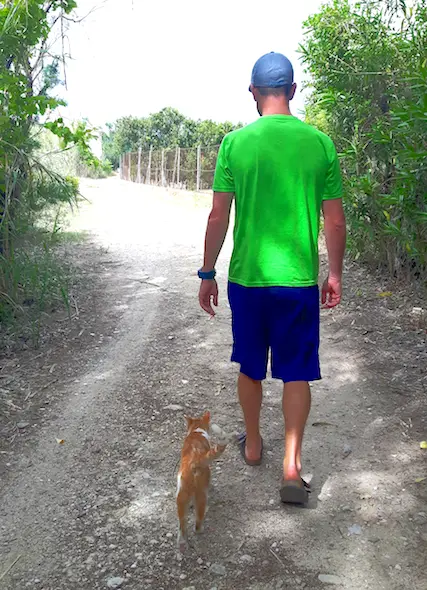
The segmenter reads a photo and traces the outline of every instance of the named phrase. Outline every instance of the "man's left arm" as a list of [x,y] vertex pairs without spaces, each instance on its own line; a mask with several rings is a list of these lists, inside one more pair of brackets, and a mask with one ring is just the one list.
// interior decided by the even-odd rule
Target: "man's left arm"
[[[229,225],[230,214],[233,197],[233,193],[229,192],[214,192],[212,209],[209,216],[205,238],[204,263],[201,272],[208,272],[214,271],[217,260],[225,239]],[[199,301],[202,308],[213,317],[215,314],[212,305],[218,306],[218,288],[215,279],[206,279],[201,282],[199,297]]]

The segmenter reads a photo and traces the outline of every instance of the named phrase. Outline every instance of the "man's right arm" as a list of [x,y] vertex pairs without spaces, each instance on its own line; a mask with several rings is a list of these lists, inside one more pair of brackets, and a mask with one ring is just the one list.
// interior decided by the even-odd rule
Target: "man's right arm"
[[324,230],[328,254],[329,268],[328,276],[324,283],[322,290],[322,303],[328,307],[333,307],[340,303],[342,290],[342,276],[343,262],[346,244],[346,221],[341,198],[324,200],[322,207],[324,222]]

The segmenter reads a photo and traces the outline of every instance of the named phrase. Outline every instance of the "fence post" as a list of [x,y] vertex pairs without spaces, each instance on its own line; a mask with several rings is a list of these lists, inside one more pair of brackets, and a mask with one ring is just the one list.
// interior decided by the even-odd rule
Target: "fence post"
[[151,184],[151,172],[152,154],[152,146],[150,146],[148,162],[147,175],[147,184]]
[[180,151],[181,151],[180,147],[177,147],[177,184],[179,188],[180,180]]
[[197,174],[196,187],[196,191],[200,191],[201,171],[201,146],[197,146]]
[[164,149],[162,149],[161,154],[161,185],[162,187],[165,186],[165,182],[164,167]]
[[177,163],[177,149],[179,148],[176,148],[175,151],[174,161],[172,177],[172,182],[168,184],[170,184],[173,186],[175,186],[176,173]]
[[119,178],[122,179],[123,179],[122,161],[122,154],[120,154],[119,159]]
[[131,158],[131,152],[129,152],[128,155],[128,180],[131,181],[132,181],[131,168],[131,163],[132,165]]
[[141,157],[142,149],[140,146],[138,149],[138,158],[137,177],[137,182],[140,183],[141,183]]

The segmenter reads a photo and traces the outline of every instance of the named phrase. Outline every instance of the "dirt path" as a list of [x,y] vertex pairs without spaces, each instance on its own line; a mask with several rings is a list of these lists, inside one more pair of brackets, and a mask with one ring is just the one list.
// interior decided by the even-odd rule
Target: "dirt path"
[[129,589],[320,589],[332,584],[348,590],[427,590],[427,480],[415,481],[427,475],[427,451],[421,451],[419,441],[427,439],[426,408],[426,326],[412,308],[419,305],[411,294],[377,295],[391,289],[355,265],[346,269],[346,302],[334,313],[323,313],[323,381],[313,386],[313,408],[305,442],[305,470],[314,488],[309,509],[285,508],[277,502],[283,439],[279,383],[266,382],[262,427],[267,447],[265,464],[257,470],[245,467],[232,447],[214,469],[214,483],[204,535],[191,539],[191,548],[181,562],[175,556],[174,472],[184,431],[183,411],[196,414],[209,407],[216,423],[232,431],[242,427],[235,392],[236,368],[228,362],[231,341],[230,316],[225,297],[226,268],[230,246],[229,239],[220,264],[221,309],[215,321],[209,321],[197,307],[195,271],[199,265],[209,199],[128,184],[115,179],[87,184],[84,191],[92,203],[85,206],[73,226],[91,231],[92,239],[79,249],[79,264],[86,277],[79,299],[79,314],[63,338],[53,337],[38,353],[25,352],[3,361],[1,376],[18,409],[11,409],[2,435],[0,527],[0,587],[9,590],[93,590],[118,587]]

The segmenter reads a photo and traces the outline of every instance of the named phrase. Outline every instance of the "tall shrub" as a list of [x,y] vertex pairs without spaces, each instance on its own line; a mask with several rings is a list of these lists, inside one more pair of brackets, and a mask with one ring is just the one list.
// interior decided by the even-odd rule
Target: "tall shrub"
[[354,256],[387,268],[391,274],[427,278],[427,10],[425,0],[416,1],[410,10],[403,2],[363,2],[356,5],[348,0],[333,0],[305,22],[305,39],[300,49],[312,91],[307,106],[307,120],[332,136],[340,153],[344,178],[345,204],[350,233],[349,246]]

